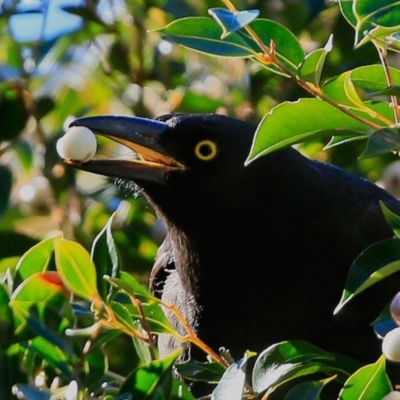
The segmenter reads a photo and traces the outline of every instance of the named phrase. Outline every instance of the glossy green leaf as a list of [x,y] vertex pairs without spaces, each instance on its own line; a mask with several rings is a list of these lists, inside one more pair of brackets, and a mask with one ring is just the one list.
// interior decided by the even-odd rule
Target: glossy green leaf
[[[360,45],[365,43],[375,37],[378,37],[382,35],[388,35],[392,32],[397,32],[400,28],[399,20],[400,10],[400,2],[393,0],[383,0],[378,2],[374,1],[360,1],[354,0],[353,12],[357,22],[355,27],[356,33],[356,45]],[[384,28],[383,33],[380,32],[380,28]]]
[[340,9],[341,12],[344,17],[351,26],[355,27],[357,20],[354,14],[353,9],[353,1],[345,0],[338,0]]
[[[150,363],[153,359],[152,350],[149,343],[139,338],[133,336],[132,339],[136,352],[143,364],[144,363]],[[137,320],[133,322],[139,332],[143,330],[141,322]]]
[[111,231],[113,219],[115,214],[112,215],[105,226],[95,239],[92,246],[91,253],[91,257],[96,267],[97,275],[97,289],[103,300],[105,301],[113,292],[112,288],[115,288],[108,281],[104,279],[104,275],[114,278],[120,277],[119,276],[121,268],[121,264],[118,251]]
[[[257,128],[251,151],[246,164],[250,163],[259,157],[285,147],[308,140],[324,136],[352,134],[354,136],[367,134],[371,132],[371,128],[366,125],[347,115],[327,103],[317,99],[304,98],[294,102],[284,102],[275,107],[268,113],[264,117]],[[379,106],[376,104],[370,107],[380,110],[389,109],[388,105]]]
[[[194,50],[218,56],[229,57],[255,57],[262,50],[247,33],[240,31],[231,33],[227,38],[221,39],[221,29],[219,25],[210,18],[184,18],[175,21],[158,31],[158,32],[180,44]],[[298,65],[304,60],[305,53],[296,37],[285,27],[273,21],[264,19],[256,19],[251,25],[251,27],[265,45],[269,47],[272,39],[275,45],[277,58],[283,63],[294,73],[296,73]],[[270,65],[262,65],[272,69],[276,72],[279,71]]]
[[[251,25],[251,27],[264,44],[269,47],[272,41],[273,41],[277,58],[294,74],[297,74],[299,64],[305,59],[305,53],[299,41],[293,33],[282,25],[274,21],[263,19],[256,19]],[[263,64],[263,66],[275,72],[283,73],[271,65],[267,65]],[[258,47],[254,47],[256,51],[260,51]],[[246,34],[239,32],[242,36]]]
[[4,214],[8,206],[10,196],[12,187],[13,176],[11,171],[7,166],[3,165],[0,164],[0,217]]
[[5,284],[0,284],[0,352],[7,349],[13,341],[14,323],[14,317],[13,312],[9,304],[10,298],[7,288]]
[[147,325],[152,333],[164,333],[172,335],[176,335],[176,332],[174,328],[166,317],[161,307],[158,303],[154,304],[141,303],[141,311],[138,310],[138,308],[131,304],[124,304],[124,307],[128,310],[130,315],[134,320],[138,320],[142,321],[143,317],[142,312],[145,317]]
[[376,131],[372,133],[367,142],[366,148],[359,158],[365,158],[372,157],[384,154],[393,151],[398,151],[400,148],[400,132],[399,128],[384,128]]
[[58,235],[54,240],[54,246],[56,266],[66,287],[67,287],[76,295],[84,299],[91,301],[98,300],[99,297],[96,286],[97,282],[96,270],[93,262],[88,252],[78,243],[64,239]]
[[400,85],[392,85],[382,90],[375,92],[369,94],[369,97],[382,96],[400,96]]
[[218,363],[214,362],[200,362],[192,359],[182,363],[177,363],[176,366],[177,370],[182,377],[191,381],[206,381],[212,383],[218,383],[224,373],[225,373],[226,369]]
[[400,240],[397,238],[390,238],[377,243],[370,246],[356,258],[351,267],[345,284],[345,288],[340,301],[334,312],[339,312],[343,306],[355,296],[374,284],[386,277],[400,270]]
[[324,365],[324,361],[329,362],[335,360],[331,354],[303,341],[291,341],[278,343],[271,346],[262,352],[257,359],[254,367],[252,379],[253,384],[253,388],[257,393],[261,393],[265,391],[269,393],[273,391],[279,386],[295,378],[312,374],[323,371],[326,372],[334,373],[335,368],[328,364]]
[[181,353],[181,349],[175,351],[162,360],[156,360],[148,364],[141,366],[133,371],[126,379],[119,392],[120,395],[131,395],[133,399],[137,400],[160,399],[169,399],[172,393],[173,387],[173,383],[172,370],[174,363]]
[[332,50],[332,42],[333,38],[331,34],[327,43],[324,48],[314,50],[307,55],[302,63],[300,64],[298,74],[300,78],[315,85],[315,86],[319,86],[322,71],[327,54]]
[[212,19],[204,17],[188,17],[174,21],[162,29],[157,30],[160,34],[169,38],[177,43],[194,50],[218,56],[227,57],[249,57],[256,54],[246,39],[236,34],[232,34],[223,40],[221,38],[221,27]]
[[327,150],[334,147],[344,144],[353,142],[367,140],[369,136],[365,135],[359,135],[353,136],[349,135],[351,136],[332,136],[332,137],[328,143],[324,146],[323,150]]
[[322,390],[327,384],[335,379],[335,376],[321,380],[317,381],[303,382],[297,385],[292,389],[288,393],[284,398],[284,400],[319,400]]
[[242,400],[242,395],[245,385],[247,366],[248,356],[246,353],[243,359],[229,366],[223,375],[220,381],[214,390],[212,394],[212,398],[216,400]]
[[[116,320],[129,331],[136,331],[140,332],[138,329],[137,325],[135,324],[130,311],[124,304],[113,301],[110,304],[110,305],[112,309]],[[139,313],[135,314],[138,315]]]
[[238,30],[251,23],[260,14],[259,10],[250,10],[240,11],[234,12],[224,8],[211,8],[208,12],[221,27],[222,29],[221,39],[225,38],[230,34]]
[[158,303],[161,301],[152,294],[132,275],[124,271],[121,271],[120,278],[106,278],[111,282],[118,288],[124,291],[129,295],[137,298],[145,302]]
[[50,364],[54,366],[60,370],[67,379],[72,379],[74,375],[74,369],[72,365],[72,359],[63,351],[58,347],[51,343],[41,336],[37,336],[31,340],[31,345],[35,350],[38,353]]
[[348,380],[340,393],[340,400],[359,400],[382,399],[386,394],[392,390],[390,382],[385,370],[385,360],[383,356],[381,356],[376,363],[364,366],[354,373]]
[[50,261],[53,251],[53,238],[52,237],[45,239],[31,247],[20,259],[16,267],[16,275],[19,277],[15,279],[16,284],[26,279],[30,276],[36,273],[46,271]]
[[380,201],[380,205],[386,220],[390,226],[393,230],[396,237],[400,239],[400,216],[394,213],[385,205],[383,201]]
[[40,272],[29,276],[19,285],[11,295],[10,304],[14,313],[15,327],[15,334],[23,338],[32,336],[32,329],[28,328],[26,320],[31,313],[31,307],[40,307],[40,317],[44,319],[46,307],[55,310],[62,310],[64,315],[68,318],[68,307],[65,305],[69,304],[69,294],[66,290],[57,272]]

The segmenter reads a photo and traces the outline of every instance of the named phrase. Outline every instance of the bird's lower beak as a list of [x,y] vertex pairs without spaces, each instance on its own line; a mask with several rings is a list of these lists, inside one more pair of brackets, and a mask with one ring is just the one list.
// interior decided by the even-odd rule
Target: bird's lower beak
[[144,118],[106,115],[107,116],[99,116],[80,118],[71,123],[69,127],[78,126],[85,127],[96,133],[111,139],[124,145],[138,154],[139,159],[93,159],[87,162],[82,163],[67,159],[67,163],[82,170],[108,176],[135,180],[164,182],[166,175],[174,171],[184,170],[184,166],[167,154],[165,149],[162,145],[162,135],[168,129],[168,125],[163,122]]

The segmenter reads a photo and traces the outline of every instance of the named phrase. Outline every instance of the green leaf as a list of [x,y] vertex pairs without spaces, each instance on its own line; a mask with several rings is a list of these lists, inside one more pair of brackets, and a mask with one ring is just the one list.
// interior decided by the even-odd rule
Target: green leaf
[[12,173],[10,169],[6,166],[0,164],[0,217],[4,214],[8,206],[10,196],[12,187],[13,179]]
[[119,392],[119,395],[131,395],[133,399],[137,400],[160,399],[169,399],[172,393],[173,387],[172,369],[175,361],[179,356],[182,350],[178,349],[170,354],[162,360],[157,360],[139,367],[134,370],[126,379]]
[[[299,64],[305,59],[305,53],[300,43],[294,34],[284,26],[274,21],[266,19],[256,19],[251,25],[251,27],[265,45],[269,47],[272,41],[273,41],[277,58],[294,74],[297,74]],[[286,75],[271,64],[267,65],[261,64],[266,68],[276,73]],[[257,52],[261,51],[257,45],[254,48]],[[238,34],[243,36],[246,34],[240,31]]]
[[392,390],[390,382],[385,370],[385,360],[383,356],[381,356],[376,363],[364,366],[354,373],[348,380],[340,393],[340,400],[359,400],[382,399],[386,394]]
[[241,400],[243,391],[245,384],[247,365],[248,358],[248,354],[246,353],[243,359],[229,366],[222,377],[219,383],[212,393],[212,398],[216,400]]
[[358,135],[364,135],[371,132],[371,128],[340,111],[327,103],[317,99],[304,98],[294,102],[284,102],[275,107],[268,113],[264,117],[257,128],[251,151],[246,164],[248,164],[259,157],[285,147],[308,140],[329,135],[343,135],[351,133],[353,136]]
[[10,305],[13,311],[15,326],[14,325],[15,333],[19,340],[32,337],[35,332],[27,326],[27,319],[32,314],[33,307],[38,310],[37,313],[41,321],[45,321],[47,309],[52,310],[58,310],[63,312],[63,316],[72,319],[72,311],[68,308],[69,300],[69,294],[65,289],[57,272],[53,272],[36,273],[25,279],[16,289],[12,294],[10,300]]
[[[240,57],[244,58],[255,57],[259,54],[261,50],[259,46],[247,33],[240,31],[231,33],[227,38],[221,40],[221,28],[216,22],[209,18],[197,17],[178,19],[157,32],[184,46],[200,52],[206,53],[217,56],[228,57]],[[273,21],[264,19],[256,19],[250,26],[267,48],[273,40],[276,50],[276,55],[281,62],[295,74],[297,71],[297,66],[304,60],[305,53],[296,37],[286,28],[282,25]],[[270,65],[261,64],[265,67],[277,72],[283,73],[276,68]]]
[[[326,81],[324,84],[322,89],[323,93],[331,99],[343,105],[364,109],[365,106],[360,97],[360,91],[355,88],[363,89],[365,91],[380,91],[387,88],[387,82],[385,72],[381,65],[369,65],[356,68],[352,70],[343,73]],[[400,71],[395,68],[390,68],[390,73],[394,84],[400,84]]]
[[258,393],[264,392],[271,393],[279,386],[297,377],[304,376],[318,372],[332,372],[336,369],[328,364],[324,365],[322,361],[334,361],[333,355],[303,341],[291,341],[278,343],[271,346],[262,352],[257,359],[254,367],[252,379],[253,385],[253,389]]
[[227,9],[223,8],[212,8],[207,11],[221,27],[223,31],[221,36],[221,40],[225,38],[230,34],[238,30],[251,23],[255,19],[259,16],[259,10],[250,10],[233,12]]
[[297,385],[292,389],[288,393],[283,400],[319,400],[322,390],[327,384],[335,379],[335,376],[321,380],[317,381],[303,382]]
[[328,143],[324,146],[323,150],[327,150],[340,145],[357,141],[367,140],[368,136],[364,135],[360,136],[358,135],[354,136],[350,135],[351,136],[332,136],[332,137]]
[[400,85],[392,85],[382,90],[375,92],[369,94],[369,97],[382,96],[400,96]]
[[20,259],[16,267],[16,276],[15,283],[17,284],[22,281],[23,281],[33,274],[46,271],[50,261],[53,251],[53,237],[51,237],[41,241],[29,249]]
[[96,9],[95,7],[75,6],[62,6],[61,8],[65,11],[72,14],[76,15],[84,19],[84,20],[94,22],[100,25],[104,26],[106,25],[103,20],[99,17],[95,11]]
[[399,31],[400,27],[399,21],[400,9],[400,2],[395,0],[383,0],[378,2],[374,1],[354,1],[353,12],[357,22],[355,27],[356,35],[355,45],[359,46],[382,35],[386,36],[391,33]]
[[332,43],[333,37],[331,34],[327,43],[323,49],[317,49],[311,52],[305,57],[304,61],[300,64],[298,74],[300,78],[315,85],[315,86],[319,86],[322,71],[327,54],[332,50]]
[[383,154],[393,151],[398,151],[400,148],[400,132],[399,128],[385,128],[376,131],[372,133],[367,142],[366,148],[363,153],[359,157],[360,159],[377,156]]
[[225,372],[227,370],[218,363],[214,362],[200,362],[192,359],[183,363],[177,363],[176,367],[179,374],[182,378],[187,379],[194,381],[204,381],[212,383],[218,383]]
[[78,243],[64,239],[60,236],[57,236],[54,240],[54,246],[56,266],[66,287],[67,287],[76,295],[82,298],[91,301],[99,300],[99,295],[96,286],[96,270],[93,262],[90,257],[89,253]]
[[94,240],[91,251],[91,257],[96,267],[97,273],[97,290],[104,301],[106,301],[107,297],[112,295],[114,286],[104,279],[104,275],[114,278],[118,278],[120,274],[121,264],[119,254],[111,231],[113,219],[115,215],[114,213],[109,219],[106,225]]
[[63,351],[58,347],[51,343],[41,336],[37,336],[31,340],[31,345],[35,351],[41,355],[48,363],[54,366],[60,370],[64,375],[68,379],[72,379],[74,375],[74,369],[72,365],[72,360],[67,353]]
[[396,237],[400,239],[400,216],[394,213],[385,205],[383,201],[380,201],[380,205],[386,220],[390,226],[393,230]]
[[221,28],[214,20],[204,17],[188,17],[174,21],[162,29],[157,30],[160,34],[169,38],[177,43],[189,48],[195,50],[213,55],[225,57],[249,57],[256,54],[246,40],[237,34],[232,34],[223,40],[221,38]]
[[400,270],[400,240],[397,238],[390,238],[377,243],[370,246],[356,258],[351,267],[346,281],[345,288],[340,301],[334,312],[335,314],[339,312],[343,306],[359,293],[388,276]]
[[7,349],[11,345],[13,341],[14,325],[14,317],[13,312],[9,304],[10,298],[7,288],[5,284],[0,284],[0,352]]
[[[113,311],[115,317],[117,321],[129,331],[136,331],[140,332],[136,324],[135,324],[130,311],[125,305],[114,301],[113,300],[110,304],[110,305]],[[135,315],[140,315],[138,311]]]

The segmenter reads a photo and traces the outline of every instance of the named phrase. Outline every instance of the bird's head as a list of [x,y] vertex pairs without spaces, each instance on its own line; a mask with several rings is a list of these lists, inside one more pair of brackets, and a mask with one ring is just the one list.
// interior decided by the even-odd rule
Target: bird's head
[[86,171],[117,178],[134,183],[141,188],[156,208],[169,213],[165,208],[174,207],[182,214],[184,208],[209,209],[223,205],[229,207],[229,197],[234,196],[234,204],[238,205],[238,197],[245,196],[242,183],[246,181],[246,188],[250,185],[246,172],[249,167],[243,166],[249,153],[255,130],[255,125],[220,115],[210,114],[178,114],[176,115],[165,115],[154,120],[134,117],[112,116],[97,116],[77,119],[70,125],[85,127],[96,133],[114,140],[135,151],[139,157],[135,159],[93,159],[87,162],[67,161],[70,165]]

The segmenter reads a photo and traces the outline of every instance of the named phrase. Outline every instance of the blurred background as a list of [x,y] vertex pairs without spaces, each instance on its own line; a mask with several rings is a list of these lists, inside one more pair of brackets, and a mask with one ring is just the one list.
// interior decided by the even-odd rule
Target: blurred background
[[[279,102],[307,96],[291,82],[243,59],[216,58],[193,52],[165,40],[155,31],[178,18],[197,15],[206,16],[209,7],[224,7],[219,0],[63,0],[23,1],[3,0],[0,7],[0,276],[9,268],[14,268],[20,256],[36,242],[62,229],[66,238],[78,241],[88,249],[112,213],[118,210],[113,229],[124,267],[145,284],[159,244],[163,238],[163,228],[143,199],[136,199],[114,186],[112,180],[71,169],[64,164],[55,152],[55,144],[72,119],[86,115],[119,114],[152,117],[171,112],[216,112],[255,122]],[[322,0],[235,0],[237,9],[257,8],[262,16],[282,23],[298,36],[306,51],[324,46],[330,34],[334,34],[334,47],[328,58],[323,74],[327,78],[354,67],[372,63],[379,58],[370,44],[353,51],[354,31],[342,18],[336,3]],[[392,155],[358,161],[356,156],[362,152],[363,143],[346,145],[323,152],[324,141],[313,141],[301,146],[300,150],[309,156],[324,161],[332,162],[373,181],[379,180],[385,167],[399,157]],[[124,149],[99,137],[99,153],[108,157],[124,157]],[[395,172],[392,182],[396,190],[400,181]]]

